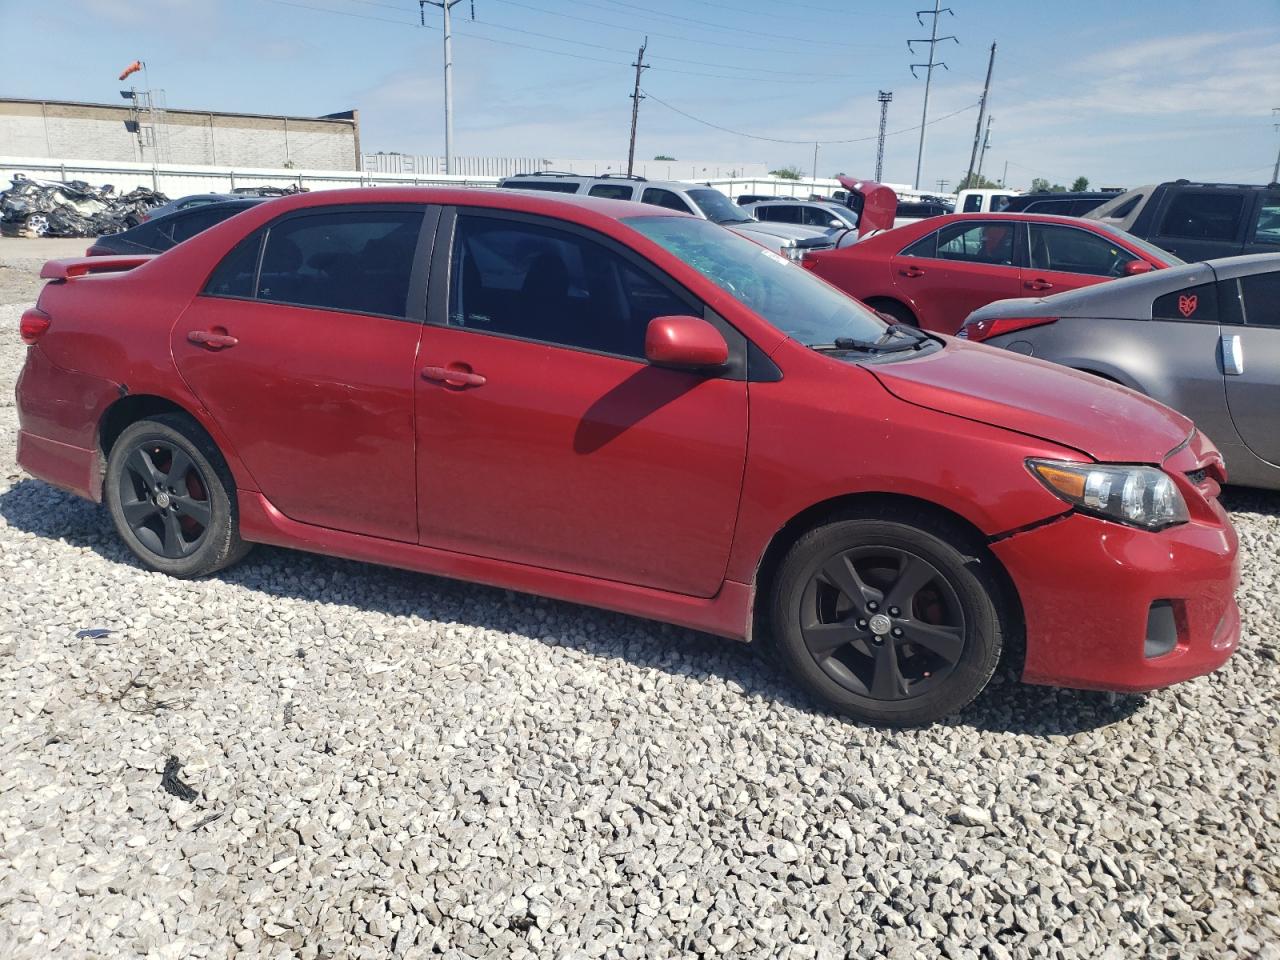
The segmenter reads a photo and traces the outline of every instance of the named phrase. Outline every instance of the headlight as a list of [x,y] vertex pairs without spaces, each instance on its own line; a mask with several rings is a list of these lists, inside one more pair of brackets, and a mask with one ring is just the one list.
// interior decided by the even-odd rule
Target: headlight
[[1189,520],[1186,503],[1172,478],[1162,470],[1152,467],[1096,464],[1030,459],[1026,464],[1051,492],[1085,512],[1151,530],[1156,530]]
[[803,260],[805,255],[805,249],[799,246],[794,239],[787,242],[781,249],[782,254],[789,260],[795,262],[799,262]]

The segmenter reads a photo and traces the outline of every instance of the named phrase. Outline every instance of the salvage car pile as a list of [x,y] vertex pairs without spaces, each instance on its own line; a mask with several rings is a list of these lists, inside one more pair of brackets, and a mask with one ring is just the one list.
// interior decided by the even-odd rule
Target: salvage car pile
[[0,194],[0,230],[6,235],[37,237],[92,237],[119,232],[139,224],[148,210],[169,202],[169,198],[161,192],[142,187],[117,195],[112,185],[93,186],[83,181],[62,182],[34,180],[15,173],[11,188]]

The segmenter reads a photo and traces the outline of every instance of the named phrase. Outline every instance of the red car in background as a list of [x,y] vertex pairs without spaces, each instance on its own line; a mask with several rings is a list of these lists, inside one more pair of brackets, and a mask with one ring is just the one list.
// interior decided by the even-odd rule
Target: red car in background
[[924,220],[881,233],[842,249],[813,252],[803,262],[805,266],[844,291],[897,321],[944,334],[956,334],[971,311],[997,300],[1055,293],[1181,263],[1181,259],[1104,223],[1059,216],[1026,214],[954,214]]
[[46,263],[47,287],[19,324],[29,352],[17,387],[17,462],[32,475],[105,505],[121,539],[145,566],[178,577],[205,576],[240,560],[258,542],[392,565],[596,605],[745,640],[758,630],[798,682],[824,703],[860,719],[898,725],[933,721],[964,706],[985,687],[1006,645],[1017,644],[1022,677],[1033,682],[1119,690],[1149,690],[1217,669],[1231,654],[1239,637],[1237,539],[1216,494],[1225,475],[1220,453],[1185,417],[1137,393],[1055,365],[893,324],[769,250],[708,221],[650,205],[573,196],[465,189],[373,188],[301,194],[248,209],[157,256],[98,257]]

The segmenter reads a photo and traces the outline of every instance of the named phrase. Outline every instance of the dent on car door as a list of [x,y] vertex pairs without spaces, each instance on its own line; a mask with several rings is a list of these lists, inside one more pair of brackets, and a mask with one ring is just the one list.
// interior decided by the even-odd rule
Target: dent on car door
[[1223,362],[1228,403],[1236,429],[1243,441],[1255,455],[1273,464],[1280,464],[1280,357],[1280,270],[1239,278],[1239,287],[1244,323],[1236,326],[1223,328]]
[[244,239],[218,265],[205,288],[174,325],[170,344],[181,375],[231,441],[262,493],[286,516],[297,521],[411,543],[417,540],[413,418],[414,362],[423,313],[425,262],[416,254],[425,218],[433,224],[439,210],[413,204],[315,208],[287,215]]
[[893,282],[904,298],[913,305],[922,327],[947,334],[956,333],[970,312],[991,302],[1020,295],[1019,274],[1018,225],[1012,221],[961,221],[948,224],[917,241],[892,259]]
[[746,382],[740,377],[663,369],[645,364],[644,333],[651,317],[702,311],[686,292],[610,240],[560,221],[463,209],[451,225],[447,213],[432,268],[431,306],[420,349],[417,397],[420,542],[438,548],[699,596],[713,596],[723,582],[740,494],[746,450]]

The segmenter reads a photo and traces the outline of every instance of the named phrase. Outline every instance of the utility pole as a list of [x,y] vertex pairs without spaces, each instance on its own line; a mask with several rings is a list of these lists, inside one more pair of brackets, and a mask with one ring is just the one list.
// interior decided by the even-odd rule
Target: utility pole
[[926,79],[915,177],[913,185],[918,191],[920,180],[927,126],[928,103],[933,69],[938,66],[950,70],[945,63],[935,60],[936,44],[950,39],[958,43],[958,39],[953,35],[937,37],[938,18],[943,11],[954,16],[954,12],[949,8],[940,8],[940,0],[935,0],[935,7],[931,10],[920,10],[916,12],[918,22],[923,27],[922,15],[927,13],[932,15],[931,35],[927,40],[921,39],[907,40],[909,51],[914,54],[914,43],[929,43],[928,63],[922,64],[910,64],[913,77],[917,77],[916,71],[917,67],[926,69]]
[[648,69],[648,65],[644,63],[644,57],[647,46],[647,34],[638,52],[637,61],[631,65],[636,69],[634,89],[631,98],[633,102],[631,121],[627,174],[629,176],[633,176],[635,147],[637,128],[639,101],[645,97],[640,90],[640,84],[641,74],[644,69]]
[[893,98],[892,92],[879,91],[878,98],[880,105],[880,119],[877,146],[877,154],[875,170],[875,182],[881,182],[884,154],[884,147],[886,135],[887,109]]
[[[1273,174],[1270,182],[1273,183],[1280,181],[1280,149],[1278,149],[1276,162],[1273,168]],[[1272,107],[1273,118],[1280,115],[1280,107]],[[1280,133],[1280,123],[1272,124],[1276,130]]]
[[943,178],[939,178],[936,182],[939,193],[945,193],[945,189],[949,184],[950,180]]
[[814,190],[815,193],[817,190],[817,174],[818,164],[819,142],[815,141],[814,146],[813,174]]
[[425,5],[429,4],[441,8],[443,16],[443,35],[445,110],[445,175],[453,174],[453,139],[452,96],[452,57],[451,8],[462,0],[419,0],[420,8],[420,21],[425,27]]
[[972,182],[977,152],[979,147],[991,80],[996,49],[996,45],[994,41],[991,46],[987,73],[979,106],[979,113],[975,129],[974,141],[964,187],[972,188],[976,185]]
[[1007,159],[1004,163],[1003,173],[1000,181],[1000,185],[1002,188],[1007,186],[1007,174],[1008,162]]
[[978,158],[978,165],[976,173],[977,178],[980,180],[983,165],[986,153],[989,148],[990,127],[993,119],[990,115],[987,118],[986,128],[980,152]]

